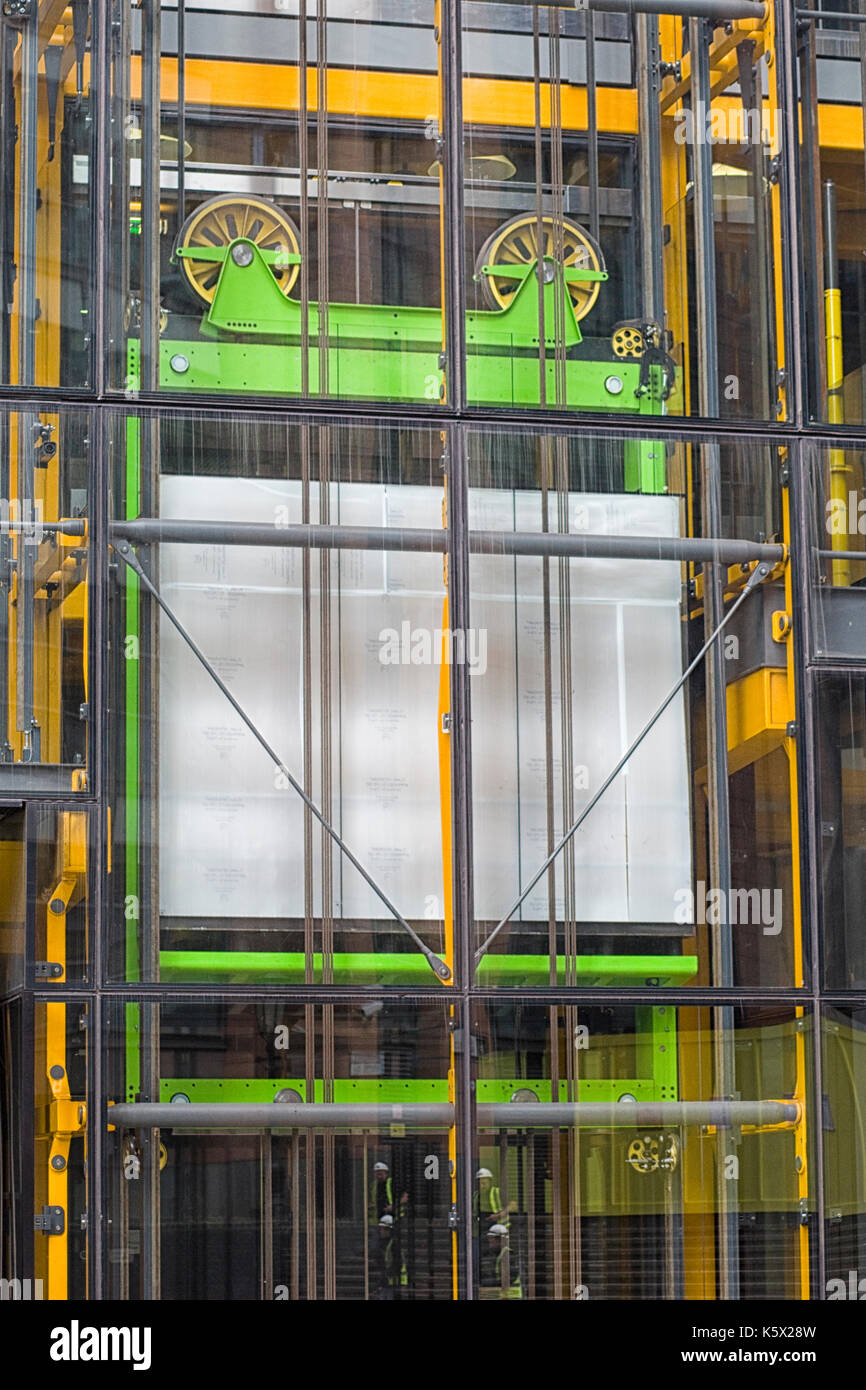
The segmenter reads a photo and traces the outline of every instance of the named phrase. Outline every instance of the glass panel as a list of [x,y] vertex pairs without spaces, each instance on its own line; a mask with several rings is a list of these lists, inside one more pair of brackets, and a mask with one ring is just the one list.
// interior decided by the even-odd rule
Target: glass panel
[[[664,1004],[544,1006],[511,1000],[474,1007],[478,1117],[475,1224],[479,1299],[808,1299],[812,1243],[803,1217],[813,1206],[807,1167],[807,1120],[804,1109],[811,1066],[804,1018],[786,1008],[676,1008]],[[561,1120],[551,1111],[556,1100],[568,1117]]]
[[866,1232],[863,1213],[866,1202],[863,1155],[866,1136],[863,1111],[866,1009],[861,1005],[847,1009],[829,1008],[824,1010],[823,1033],[824,1134],[826,1282],[824,1295],[829,1301],[850,1300],[861,1301],[866,1293]]
[[[452,1239],[447,1215],[453,1199],[449,1168],[449,1042],[447,1005],[371,1000],[362,1004],[313,1006],[275,997],[255,1002],[175,998],[160,1003],[115,1002],[110,1012],[110,1088],[117,1102],[159,1100],[178,1117],[155,1130],[141,1123],[134,1103],[110,1136],[107,1175],[110,1212],[109,1297],[170,1299],[381,1300],[451,1299],[452,1295]],[[336,1124],[306,1119],[334,1108],[341,1110]],[[273,1127],[274,1108],[287,1111],[286,1126]]]
[[866,953],[862,929],[862,905],[866,881],[866,828],[863,816],[863,784],[866,771],[866,680],[861,676],[823,678],[818,681],[817,725],[816,729],[817,755],[818,813],[820,830],[824,976],[828,989],[850,989],[866,987]]
[[434,984],[451,973],[450,878],[446,895],[442,841],[450,816],[449,740],[442,723],[449,710],[441,448],[438,432],[315,426],[273,420],[179,416],[170,421],[116,417],[113,430],[114,516],[136,518],[114,534],[132,537],[127,555],[148,574],[180,625],[159,609],[149,582],[128,565],[112,595],[114,851],[117,935],[112,946],[112,979],[173,981]]
[[35,886],[35,975],[37,980],[57,983],[83,983],[88,977],[89,934],[90,820],[88,811],[57,806],[36,805],[32,810],[33,871]]
[[87,791],[90,661],[89,636],[90,582],[88,539],[92,511],[89,480],[90,443],[87,417],[83,412],[29,409],[0,414],[0,793],[48,793],[56,796]]
[[780,139],[771,18],[735,19],[727,24],[670,16],[575,12],[567,8],[466,1],[463,22],[467,275],[471,278],[466,328],[469,400],[490,405],[543,405],[603,413],[773,419],[785,415],[780,285],[782,236],[780,192],[773,165]]
[[[801,231],[805,251],[804,346],[809,372],[809,401],[812,418],[836,425],[866,424],[866,330],[863,325],[866,302],[866,268],[862,253],[866,228],[864,168],[864,131],[866,124],[866,17],[860,5],[818,0],[798,15],[796,59],[799,84]],[[829,19],[814,15],[823,10],[831,13]]]
[[[721,566],[717,618],[730,622],[715,647],[726,697],[707,708],[707,667],[700,661],[686,689],[660,708],[718,624],[705,618],[706,570],[682,561],[700,535],[763,542],[783,534],[776,450],[723,443],[674,446],[642,440],[479,433],[470,435],[472,637],[484,663],[472,666],[475,911],[478,982],[487,984],[604,986],[710,984],[761,986],[803,983],[800,909],[792,874],[790,804],[797,791],[787,726],[794,712],[785,641],[778,639],[772,614],[786,605],[781,567],[727,619],[753,561]],[[660,716],[611,783],[619,761],[658,710]],[[730,842],[714,856],[717,836]]]
[[130,396],[141,390],[336,397],[431,404],[445,391],[439,359],[443,344],[440,280],[439,55],[432,5],[371,7],[310,10],[302,27],[296,0],[285,0],[270,11],[229,2],[207,12],[196,4],[121,9],[115,47],[110,380]]
[[6,994],[24,986],[25,978],[26,884],[24,826],[24,810],[19,806],[0,806],[0,914],[0,993]]
[[811,515],[809,519],[813,548],[808,568],[812,601],[812,640],[814,655],[821,657],[836,655],[857,660],[864,657],[863,631],[866,620],[866,482],[863,450],[839,439],[831,445],[815,444],[807,447],[811,488]]
[[0,276],[4,312],[0,325],[0,382],[27,388],[60,386],[75,391],[91,384],[92,258],[91,148],[96,106],[93,99],[89,6],[77,0],[67,9],[30,0],[16,0],[4,5],[0,25],[2,68],[0,74]]
[[54,1300],[80,1300],[87,1296],[87,1208],[86,1117],[89,1005],[80,1001],[57,1001],[35,1003],[34,1053],[34,1143],[32,1168],[34,1225],[33,1244],[35,1277],[42,1280],[43,1297]]
[[[3,1236],[0,1252],[0,1278],[18,1281],[18,1297],[40,1297],[45,1288],[33,1288],[32,1279],[28,1290],[23,1271],[30,1269],[30,1206],[26,1192],[27,1174],[32,1168],[29,1151],[30,1117],[27,1113],[27,1062],[23,1049],[23,1002],[20,997],[7,1001],[0,1009],[0,1121],[4,1140],[0,1154],[0,1208]],[[14,1283],[6,1297],[15,1298]]]

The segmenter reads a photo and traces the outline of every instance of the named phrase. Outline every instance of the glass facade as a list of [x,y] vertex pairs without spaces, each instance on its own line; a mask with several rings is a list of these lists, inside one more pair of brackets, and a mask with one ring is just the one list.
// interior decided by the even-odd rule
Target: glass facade
[[567,6],[456,0],[73,0],[0,3],[0,1014],[0,1279],[40,1281],[46,1298],[138,1301],[813,1300],[855,1297],[865,1227],[859,1036],[866,1036],[866,963],[861,930],[866,747],[866,418],[864,410],[866,11],[757,0],[688,0]]

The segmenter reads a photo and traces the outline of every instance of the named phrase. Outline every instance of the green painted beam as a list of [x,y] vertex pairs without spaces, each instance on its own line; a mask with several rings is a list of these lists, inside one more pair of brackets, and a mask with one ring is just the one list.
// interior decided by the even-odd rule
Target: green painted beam
[[[279,1091],[295,1091],[305,1103],[307,1099],[306,1080],[299,1078],[264,1079],[260,1078],[180,1078],[163,1078],[160,1084],[160,1102],[171,1102],[176,1095],[186,1096],[190,1102],[214,1103],[271,1102]],[[333,1099],[335,1103],[370,1103],[397,1104],[401,1102],[445,1102],[449,1099],[447,1079],[339,1078],[333,1082]],[[633,1095],[637,1100],[648,1101],[659,1099],[652,1078],[599,1079],[582,1077],[578,1083],[578,1099],[585,1101],[617,1102],[623,1094]],[[476,1082],[477,1101],[487,1103],[509,1103],[516,1092],[532,1091],[542,1103],[553,1100],[551,1080],[547,1079],[482,1079]],[[324,1082],[316,1079],[314,1101],[324,1101]],[[558,1099],[564,1103],[567,1099],[567,1082],[559,1082]]]
[[[303,952],[197,951],[161,951],[160,956],[160,978],[167,982],[245,982],[250,980],[289,984],[304,984],[305,960]],[[576,974],[580,986],[667,985],[687,983],[698,972],[697,956],[642,955],[592,956],[576,958]],[[346,975],[352,983],[407,983],[430,984],[436,979],[423,955],[408,953],[334,953],[333,972],[336,981]],[[550,983],[547,955],[487,955],[478,966],[479,983],[541,987]],[[557,957],[557,984],[565,981],[565,957]],[[321,980],[322,959],[318,953],[313,958],[314,979]]]

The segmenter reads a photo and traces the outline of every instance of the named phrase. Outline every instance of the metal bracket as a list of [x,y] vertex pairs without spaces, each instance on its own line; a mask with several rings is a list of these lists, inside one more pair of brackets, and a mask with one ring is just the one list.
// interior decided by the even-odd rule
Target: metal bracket
[[41,1215],[34,1215],[34,1229],[48,1235],[63,1235],[65,1231],[65,1213],[63,1207],[44,1205]]
[[23,24],[33,18],[36,6],[36,0],[3,0],[2,7],[2,15],[6,20]]
[[50,961],[36,961],[34,968],[35,979],[55,979],[61,977],[65,971],[61,963]]

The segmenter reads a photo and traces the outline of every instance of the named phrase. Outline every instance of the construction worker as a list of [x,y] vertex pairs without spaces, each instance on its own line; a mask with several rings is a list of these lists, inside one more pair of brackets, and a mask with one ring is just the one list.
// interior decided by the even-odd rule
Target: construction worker
[[393,1215],[386,1213],[380,1220],[378,1229],[381,1254],[381,1262],[384,1278],[382,1297],[392,1299],[396,1297],[396,1288],[406,1288],[408,1281],[408,1273]]
[[481,1300],[510,1299],[522,1299],[522,1290],[519,1269],[510,1252],[508,1227],[501,1223],[495,1223],[488,1229],[482,1245],[479,1296]]
[[507,1213],[503,1207],[499,1188],[494,1181],[493,1173],[485,1167],[480,1167],[476,1174],[477,1187],[473,1200],[476,1231],[480,1225],[482,1233],[498,1222],[504,1222],[507,1218]]
[[394,1212],[393,1195],[393,1185],[388,1164],[382,1161],[376,1161],[373,1166],[373,1179],[370,1185],[368,1197],[368,1223],[371,1229],[375,1229],[383,1215],[388,1214],[392,1216]]

